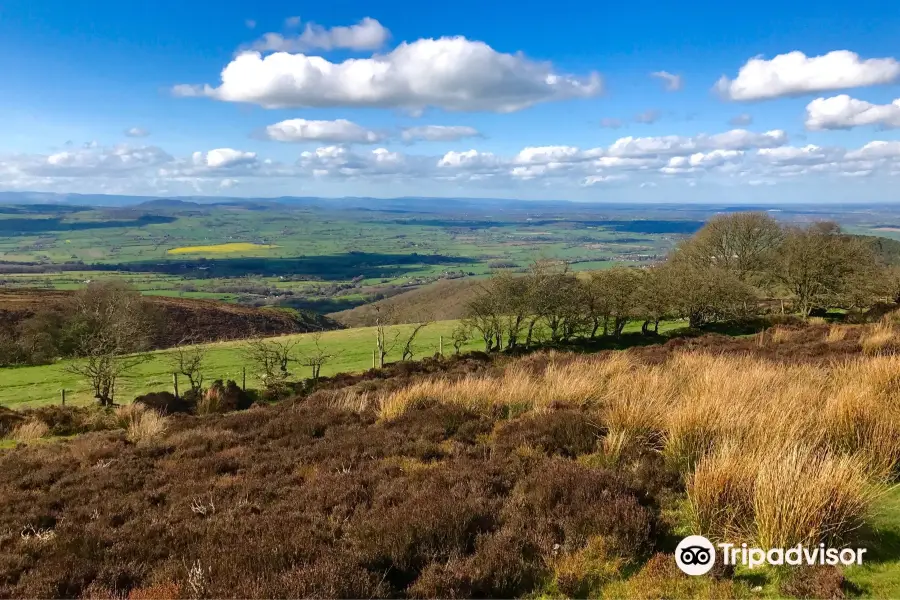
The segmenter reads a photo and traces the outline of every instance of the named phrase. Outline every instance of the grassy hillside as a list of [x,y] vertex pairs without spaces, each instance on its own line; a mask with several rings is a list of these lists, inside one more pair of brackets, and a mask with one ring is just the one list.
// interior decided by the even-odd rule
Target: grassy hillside
[[[93,401],[88,384],[65,369],[72,361],[64,360],[51,365],[0,369],[0,406],[19,408],[32,407],[60,402],[60,389],[67,389],[67,401],[76,404],[87,404]],[[339,373],[364,371],[372,366],[372,352],[375,346],[375,327],[365,327],[324,332],[320,341],[322,347],[339,355],[322,368],[321,375],[326,376]],[[172,390],[172,350],[160,350],[148,354],[148,360],[134,368],[118,387],[117,402],[128,402],[136,396],[151,391]],[[248,364],[244,354],[247,341],[231,341],[200,345],[207,350],[204,373],[207,380],[232,379],[240,383],[243,367],[247,368],[247,387],[259,387],[259,382],[252,366]],[[450,320],[435,322],[421,331],[414,344],[416,358],[435,354],[443,335],[445,355],[453,352],[451,333],[459,321]],[[297,352],[312,348],[313,338],[310,334],[284,336],[298,341]],[[403,341],[411,329],[412,325],[400,325],[388,328],[388,340],[398,334]],[[463,347],[464,351],[482,349],[483,343],[474,337]],[[683,325],[682,321],[660,324],[660,332],[670,331]],[[387,357],[388,362],[401,359],[402,342]],[[297,366],[292,371],[299,378],[309,377],[304,368]],[[637,332],[640,328],[639,322],[627,325],[625,332]]]
[[363,305],[352,309],[329,314],[330,317],[349,327],[371,326],[375,324],[377,307],[385,309],[393,314],[395,323],[407,323],[420,322],[424,316],[439,320],[461,319],[464,315],[467,303],[477,292],[479,280],[475,279],[442,280],[441,281],[369,304]]
[[[68,389],[67,398],[80,405],[93,401],[88,386],[77,376],[67,372],[66,367],[72,361],[64,360],[51,365],[0,369],[0,406],[26,407],[58,402],[61,388]],[[322,369],[322,375],[363,370],[372,367],[372,351],[375,345],[375,331],[373,327],[324,332],[320,344],[330,352],[341,354]],[[148,354],[148,361],[137,366],[122,383],[117,394],[119,401],[129,401],[137,395],[156,390],[172,390],[171,351],[163,350]],[[247,367],[248,388],[259,385],[252,366],[247,364],[242,350],[246,345],[245,340],[201,345],[206,348],[205,373],[207,379],[232,379],[241,382],[242,367]],[[416,342],[417,356],[432,355],[437,351],[440,335],[446,336],[445,352],[453,352],[449,336],[457,322],[450,321],[436,323],[421,332]],[[310,334],[285,336],[299,341],[297,351],[309,349],[314,341]],[[411,326],[399,326],[390,329],[389,338],[398,332],[402,335],[410,330]],[[401,352],[399,346],[387,359],[398,360]],[[299,366],[293,369],[300,378],[308,376]],[[473,339],[466,349],[475,349],[479,345]]]

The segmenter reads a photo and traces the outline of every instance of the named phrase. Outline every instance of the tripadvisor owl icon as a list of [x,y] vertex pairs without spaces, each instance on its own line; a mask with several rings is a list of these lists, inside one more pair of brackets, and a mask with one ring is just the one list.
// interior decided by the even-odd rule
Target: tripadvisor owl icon
[[685,573],[689,575],[701,575],[705,574],[711,570],[715,562],[715,549],[713,545],[707,538],[697,535],[693,535],[685,538],[678,544],[675,553],[676,562],[679,568]]

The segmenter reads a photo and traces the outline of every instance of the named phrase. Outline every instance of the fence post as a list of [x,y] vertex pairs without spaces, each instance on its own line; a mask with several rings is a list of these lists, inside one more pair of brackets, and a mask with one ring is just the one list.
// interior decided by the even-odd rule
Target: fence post
[[61,389],[61,405],[64,406],[65,406],[66,395],[66,391],[63,387],[63,389]]
[[375,349],[373,349],[372,360],[372,368],[375,369],[377,365],[376,362],[377,350]]
[[439,353],[442,358],[444,354],[443,349],[443,335],[439,335]]
[[176,399],[179,399],[178,378],[177,373],[173,373],[174,393]]
[[246,391],[246,366],[242,366],[242,390]]

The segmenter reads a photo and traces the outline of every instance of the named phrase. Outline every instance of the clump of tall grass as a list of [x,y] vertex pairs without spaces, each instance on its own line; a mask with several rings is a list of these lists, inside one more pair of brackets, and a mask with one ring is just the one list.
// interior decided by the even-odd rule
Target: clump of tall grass
[[792,333],[790,329],[782,327],[773,327],[769,332],[769,339],[774,343],[779,343],[783,342],[787,340],[791,337]]
[[208,415],[222,412],[222,399],[217,389],[210,388],[199,395],[197,402],[196,411],[198,415]]
[[145,442],[158,436],[164,431],[166,423],[165,417],[155,410],[149,408],[138,402],[118,407],[115,412],[116,417],[120,427],[126,429],[126,438],[133,443]]
[[514,364],[507,368],[501,376],[473,375],[454,381],[439,379],[418,381],[379,400],[379,418],[392,419],[409,410],[429,402],[460,405],[472,410],[489,414],[498,411],[509,417],[532,411],[542,412],[558,404],[581,407],[598,404],[604,396],[609,382],[622,373],[630,371],[634,365],[633,361],[623,353],[600,362],[585,358],[568,361],[551,361],[540,374],[535,374],[520,364]]
[[892,320],[886,319],[882,319],[868,328],[860,338],[860,342],[863,352],[868,355],[873,355],[894,354],[900,352],[900,337],[896,328]]
[[826,335],[826,343],[836,343],[844,340],[849,332],[849,328],[846,326],[836,325],[832,325],[829,329]]
[[556,403],[591,409],[606,434],[599,444],[606,463],[615,464],[622,455],[633,450],[663,453],[670,467],[678,470],[686,482],[697,531],[727,538],[736,532],[762,543],[839,540],[853,533],[880,489],[900,475],[900,356],[876,353],[829,365],[782,364],[751,356],[678,353],[660,364],[640,366],[624,352],[608,357],[577,358],[551,357],[542,371],[513,363],[499,376],[472,376],[456,381],[441,380],[421,381],[380,399],[380,417],[390,420],[415,406],[447,402],[482,411],[512,415],[550,410]]
[[35,419],[31,419],[19,425],[15,428],[10,436],[10,438],[18,442],[27,442],[36,440],[44,437],[49,434],[49,427],[42,421]]
[[788,547],[798,543],[815,544],[823,542],[837,545],[847,541],[849,535],[861,526],[868,515],[873,500],[878,496],[879,488],[867,480],[865,466],[858,456],[835,456],[819,448],[796,446],[769,458],[765,467],[758,470],[754,491],[754,538],[763,548]]

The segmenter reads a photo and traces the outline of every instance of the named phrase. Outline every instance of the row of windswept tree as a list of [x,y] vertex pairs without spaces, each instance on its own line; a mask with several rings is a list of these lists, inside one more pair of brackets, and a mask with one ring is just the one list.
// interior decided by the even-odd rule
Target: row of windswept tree
[[566,264],[552,261],[535,261],[524,276],[502,271],[483,284],[479,293],[469,303],[463,326],[482,337],[487,352],[535,344],[538,334],[554,342],[602,336],[620,337],[627,322],[641,321],[644,334],[656,333],[661,320],[684,319],[693,329],[714,322],[750,318],[772,310],[773,305],[806,319],[815,311],[836,308],[858,313],[880,301],[895,302],[900,294],[898,270],[882,263],[864,238],[844,234],[835,223],[821,222],[804,225],[784,225],[765,213],[751,212],[715,216],[698,233],[678,244],[663,263],[644,268],[621,267],[581,274],[570,272]]

